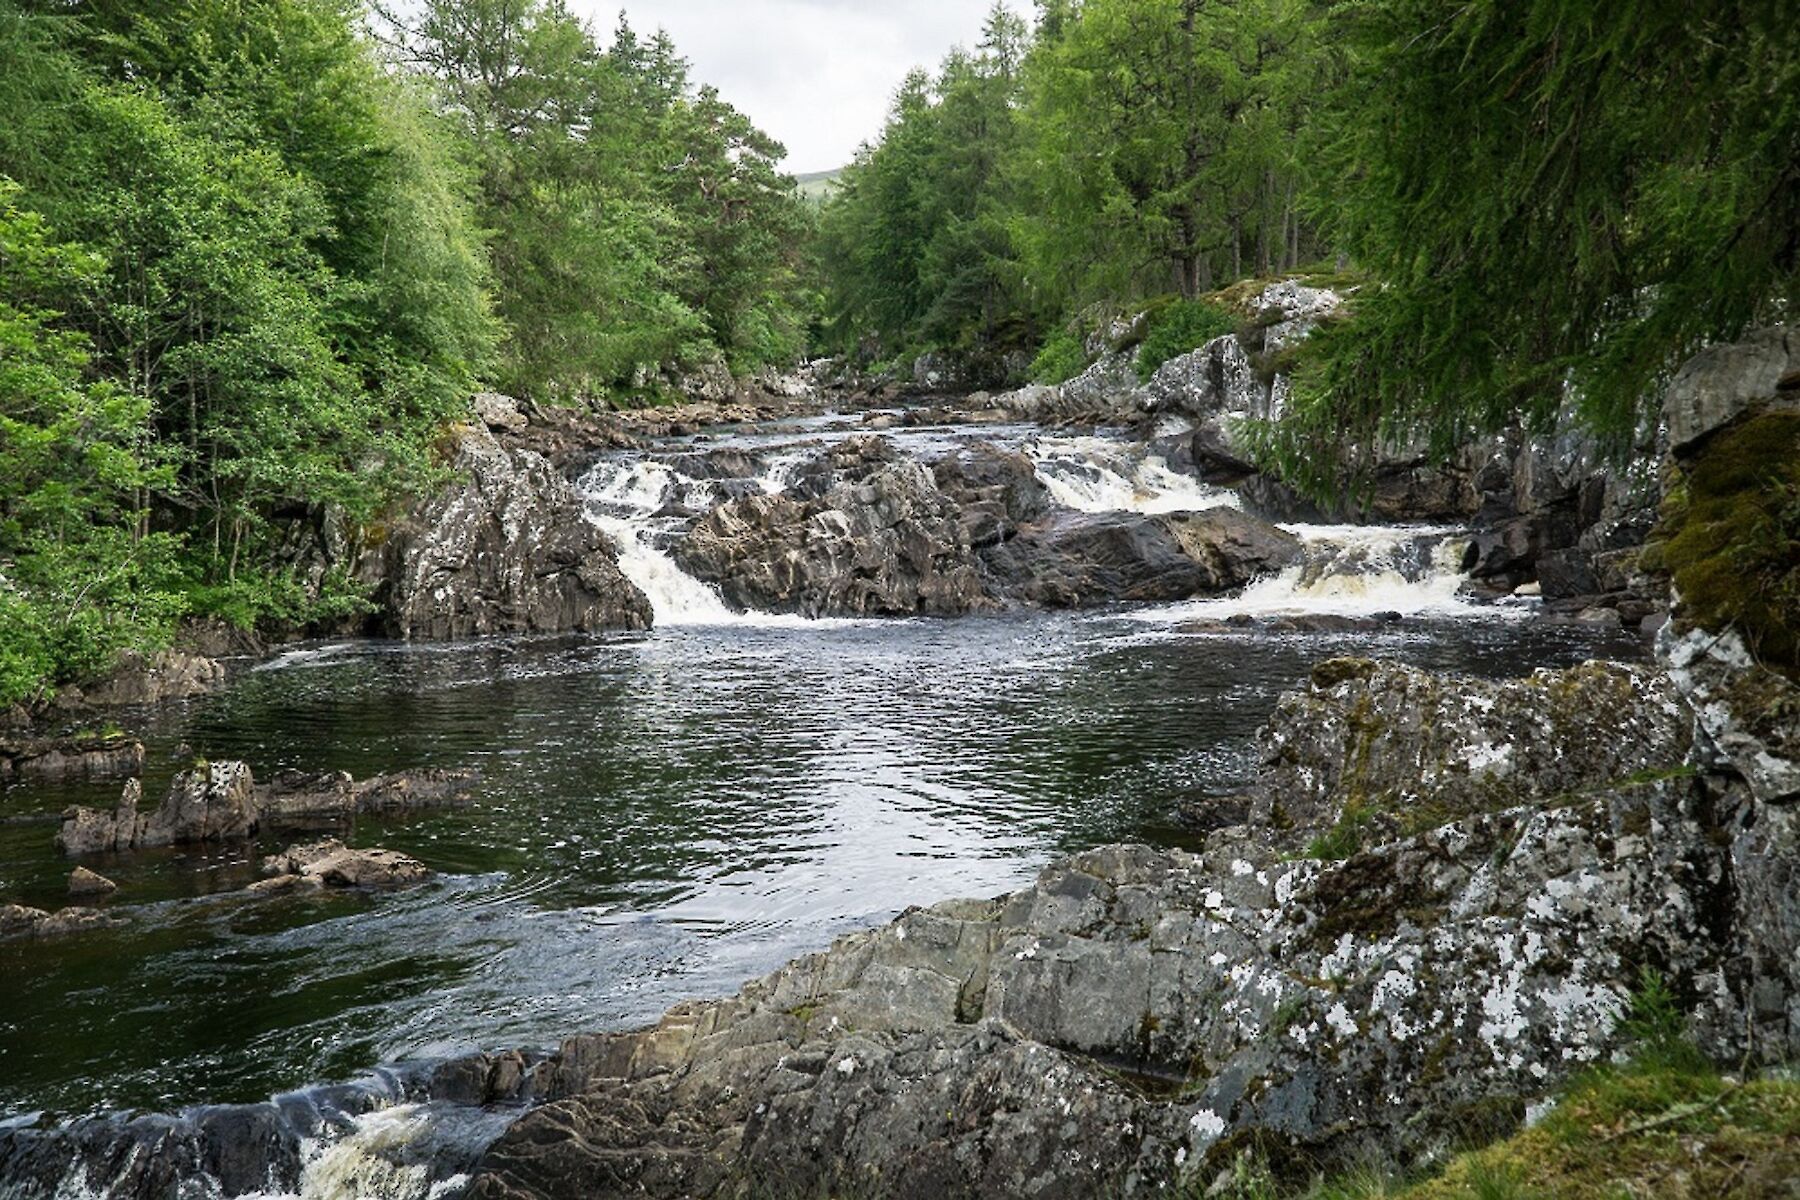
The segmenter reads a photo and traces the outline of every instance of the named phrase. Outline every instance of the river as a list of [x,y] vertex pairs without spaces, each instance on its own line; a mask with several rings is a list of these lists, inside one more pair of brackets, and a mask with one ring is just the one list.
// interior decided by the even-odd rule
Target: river
[[[792,956],[917,903],[1010,890],[1058,853],[1114,841],[1181,842],[1180,802],[1242,789],[1252,773],[1250,734],[1318,659],[1353,652],[1497,677],[1598,656],[1634,657],[1636,643],[1592,628],[1529,621],[1527,609],[1461,600],[1454,531],[1299,527],[1309,560],[1228,600],[1071,613],[1016,612],[947,619],[828,621],[734,613],[662,552],[687,518],[736,488],[778,489],[793,462],[852,425],[821,419],[715,438],[706,448],[742,451],[751,466],[735,480],[685,474],[691,443],[602,460],[583,478],[591,515],[627,547],[623,565],[656,605],[659,627],[644,635],[483,641],[441,646],[359,642],[300,646],[244,672],[226,693],[150,719],[147,797],[192,757],[247,759],[256,770],[478,767],[483,779],[471,806],[357,829],[352,841],[409,851],[441,873],[432,884],[406,893],[253,901],[216,894],[253,878],[259,847],[189,849],[96,862],[142,910],[131,925],[50,944],[0,944],[0,1116],[43,1118],[259,1099],[312,1082],[478,1048],[551,1045],[570,1032],[642,1023],[683,997],[720,995]],[[909,431],[895,438],[918,455],[978,436],[1024,447],[1062,505],[1164,511],[1232,502],[1117,438],[1056,438],[1011,427]],[[14,787],[0,801],[0,894],[58,907],[68,866],[50,847],[54,813],[73,799],[104,801],[114,791]],[[1400,613],[1379,628],[1330,633],[1235,629],[1195,619],[1284,612]]]

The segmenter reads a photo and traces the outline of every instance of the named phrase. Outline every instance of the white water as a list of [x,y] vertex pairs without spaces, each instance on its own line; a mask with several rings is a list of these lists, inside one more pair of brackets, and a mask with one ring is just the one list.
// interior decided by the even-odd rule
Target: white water
[[[1133,617],[1156,625],[1227,617],[1419,615],[1443,616],[1504,615],[1518,610],[1478,604],[1462,596],[1462,542],[1450,527],[1288,524],[1283,527],[1302,539],[1305,553],[1298,564],[1255,582],[1238,595],[1142,609]],[[692,478],[659,461],[599,462],[581,482],[589,517],[620,544],[620,568],[650,599],[658,626],[786,626],[831,624],[795,616],[733,611],[712,587],[685,572],[660,546],[678,531],[685,517],[657,515],[673,504],[683,513],[704,512],[727,498],[721,484]],[[1097,436],[1039,437],[1024,446],[1054,504],[1078,512],[1180,513],[1239,506],[1238,494],[1174,471],[1165,459],[1126,442]],[[812,449],[774,453],[745,485],[770,496],[784,491]]]
[[1054,503],[1084,513],[1127,511],[1151,514],[1196,511],[1239,504],[1236,494],[1174,471],[1161,456],[1134,453],[1129,445],[1099,436],[1040,438],[1025,448]]
[[[630,463],[604,461],[595,465],[577,486],[586,500],[586,517],[613,538],[620,549],[619,568],[651,602],[657,627],[750,625],[767,627],[815,624],[800,616],[733,611],[711,586],[687,573],[656,544],[664,523],[656,517],[671,501],[679,500],[696,510],[704,510],[724,498],[717,484],[691,478],[659,462],[644,460]],[[778,459],[757,485],[767,493],[781,491],[781,478],[801,460]]]
[[1473,603],[1460,592],[1467,578],[1460,569],[1466,542],[1451,529],[1436,527],[1313,525],[1284,525],[1304,542],[1302,561],[1253,583],[1238,595],[1156,607],[1131,614],[1135,619],[1158,624],[1239,616],[1264,617],[1312,615],[1370,616],[1391,612],[1411,616],[1491,616],[1516,611]]

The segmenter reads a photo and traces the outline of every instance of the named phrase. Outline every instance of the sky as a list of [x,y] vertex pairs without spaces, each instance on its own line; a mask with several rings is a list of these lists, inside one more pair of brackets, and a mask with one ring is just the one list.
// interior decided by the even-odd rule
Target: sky
[[[695,81],[713,84],[727,100],[788,147],[784,170],[798,174],[837,168],[849,162],[859,144],[879,133],[893,94],[912,66],[935,67],[953,45],[973,45],[993,0],[570,0],[569,7],[592,22],[601,37],[609,36],[621,8],[641,34],[665,27],[692,68]],[[1008,0],[1018,12],[1030,10],[1025,0]]]

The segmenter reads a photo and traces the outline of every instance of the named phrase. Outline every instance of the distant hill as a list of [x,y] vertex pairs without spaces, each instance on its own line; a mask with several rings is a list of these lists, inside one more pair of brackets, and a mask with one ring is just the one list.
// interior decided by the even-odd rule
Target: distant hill
[[843,172],[842,168],[796,175],[800,193],[805,199],[821,204],[830,194],[832,187],[839,179]]

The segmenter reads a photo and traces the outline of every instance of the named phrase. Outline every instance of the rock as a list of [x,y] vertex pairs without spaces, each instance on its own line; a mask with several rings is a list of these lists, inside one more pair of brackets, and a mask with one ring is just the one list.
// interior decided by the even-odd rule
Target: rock
[[291,847],[262,861],[263,880],[251,888],[262,895],[295,887],[368,888],[391,888],[415,885],[427,881],[433,874],[424,864],[409,856],[385,849],[351,849],[340,841],[332,839]]
[[802,470],[788,494],[752,495],[724,504],[697,523],[674,551],[685,570],[718,586],[727,602],[739,608],[801,613],[808,616],[941,615],[973,611],[992,603],[984,595],[967,526],[957,506],[939,491],[931,472],[916,462],[900,460],[880,437],[851,441],[826,453]]
[[93,908],[70,907],[54,912],[18,905],[0,905],[0,942],[12,940],[45,940],[118,925],[123,922],[115,915]]
[[258,787],[248,765],[228,760],[181,773],[174,780],[162,805],[149,815],[140,814],[141,786],[137,780],[128,781],[118,805],[111,814],[78,805],[65,810],[56,840],[58,849],[72,857],[173,845],[245,840],[266,828],[298,828],[345,823],[359,815],[390,815],[440,806],[463,799],[479,776],[471,771],[430,771],[388,774],[358,782],[345,773],[306,774],[286,771],[276,776],[270,786]]
[[970,545],[978,549],[998,543],[1016,535],[1022,527],[1047,515],[1050,505],[1047,491],[1038,477],[1030,459],[1016,451],[1004,451],[984,442],[963,448],[931,465],[933,478],[938,490],[957,506],[960,520]]
[[1445,823],[1467,815],[1506,809],[1559,796],[1576,796],[1625,786],[1629,781],[1679,777],[1691,743],[1691,716],[1668,677],[1657,668],[1593,662],[1563,671],[1542,670],[1525,679],[1495,682],[1439,676],[1404,665],[1340,658],[1318,665],[1306,691],[1283,695],[1263,734],[1264,772],[1257,787],[1251,825],[1290,849],[1304,845],[1322,830],[1342,832],[1340,848],[1347,852],[1362,843]]
[[1212,340],[1200,348],[1166,361],[1155,373],[1145,388],[1150,412],[1182,415],[1202,421],[1222,415],[1268,417],[1269,389],[1257,376],[1237,335],[1228,334]]
[[54,699],[55,706],[66,710],[142,706],[194,698],[212,693],[224,685],[228,674],[223,665],[213,659],[172,649],[147,654],[136,650],[121,651],[111,673],[99,681],[80,688],[66,686]]
[[649,628],[653,616],[648,599],[619,572],[616,546],[584,517],[579,496],[549,461],[533,451],[504,449],[484,426],[461,431],[454,468],[461,477],[395,528],[383,543],[362,555],[357,576],[375,587],[390,634],[418,640],[446,640],[501,633],[557,633]]
[[117,808],[110,815],[80,806],[65,810],[56,840],[57,848],[69,857],[184,844],[241,840],[256,834],[260,817],[250,768],[240,762],[220,762],[181,773],[173,780],[164,802],[150,815],[137,812],[142,790],[136,779],[128,782]]
[[1702,761],[1714,769],[1724,768],[1742,779],[1760,805],[1781,804],[1800,800],[1800,683],[1759,664],[1733,630],[1717,634],[1693,628],[1682,632],[1667,624],[1658,636],[1658,658],[1667,664],[1672,683],[1696,714],[1704,752]]
[[472,406],[476,417],[494,433],[515,432],[525,429],[530,422],[525,413],[521,411],[516,400],[504,395],[484,391],[473,396]]
[[1074,607],[1113,602],[1166,602],[1231,591],[1299,559],[1300,543],[1292,535],[1235,509],[1222,508],[1193,513],[1150,515],[1132,513],[1064,514],[1033,527],[984,555],[983,562],[997,596],[1046,607]]
[[35,737],[0,737],[0,784],[21,780],[47,782],[135,775],[142,771],[145,759],[145,748],[140,740],[121,733],[98,733],[53,738]]
[[1669,449],[1680,460],[1697,452],[1708,437],[1752,412],[1800,409],[1800,334],[1782,325],[1752,331],[1738,342],[1714,346],[1697,354],[1679,369],[1666,392],[1663,411],[1669,434]]
[[118,884],[85,867],[77,866],[71,873],[68,883],[68,892],[71,897],[80,898],[94,898],[112,894],[118,890]]
[[972,1197],[1155,1195],[1210,1179],[1250,1143],[1327,1172],[1370,1160],[1416,1162],[1467,1138],[1515,1128],[1526,1106],[1625,1044],[1619,1020],[1646,954],[1697,988],[1708,1029],[1722,1027],[1721,857],[1702,822],[1656,794],[1630,793],[1477,816],[1337,864],[1109,847],[1052,864],[1029,889],[997,901],[937,904],[793,962],[722,1002],[680,1004],[650,1030],[573,1039],[534,1073],[545,1104],[522,1117],[486,1154],[469,1194],[489,1200],[570,1195],[721,1196],[746,1194]]

